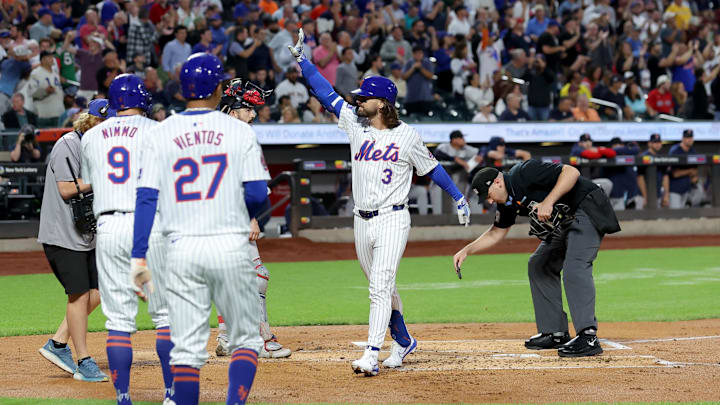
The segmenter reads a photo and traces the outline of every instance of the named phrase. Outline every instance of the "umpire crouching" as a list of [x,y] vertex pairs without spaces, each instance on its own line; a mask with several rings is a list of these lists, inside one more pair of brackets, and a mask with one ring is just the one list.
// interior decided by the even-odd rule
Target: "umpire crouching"
[[[486,200],[490,203],[498,203],[494,226],[454,255],[454,265],[459,268],[467,256],[490,248],[503,239],[519,215],[530,217],[532,235],[538,236],[542,241],[528,261],[528,272],[538,333],[524,343],[528,349],[557,349],[560,357],[576,357],[597,355],[603,352],[597,337],[597,321],[595,315],[595,288],[592,273],[592,266],[604,234],[619,232],[620,228],[608,198],[598,186],[580,175],[579,171],[572,166],[529,160],[514,166],[505,174],[493,168],[483,168],[473,179],[472,187],[478,193],[480,201]],[[561,270],[566,294],[577,337],[571,340],[568,333],[568,320],[562,306]]]
[[[72,204],[78,201],[78,186],[81,193],[89,193],[92,187],[80,178],[81,166],[81,137],[86,131],[114,114],[105,98],[91,101],[88,111],[80,115],[73,123],[74,130],[62,136],[54,145],[48,161],[41,211],[38,240],[43,246],[48,262],[68,297],[66,316],[51,339],[39,351],[43,356],[63,370],[73,375],[76,380],[95,382],[108,381],[108,376],[100,370],[96,362],[89,354],[86,342],[88,316],[100,303],[95,253],[95,237],[91,222],[85,222],[85,229],[75,223]],[[69,337],[74,343],[77,364],[73,359],[72,353],[68,345]]]

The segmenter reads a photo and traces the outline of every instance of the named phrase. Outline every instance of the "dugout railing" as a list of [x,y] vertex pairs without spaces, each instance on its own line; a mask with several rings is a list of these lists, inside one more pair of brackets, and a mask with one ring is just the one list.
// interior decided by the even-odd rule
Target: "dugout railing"
[[[658,195],[657,182],[658,166],[676,166],[689,165],[707,167],[707,175],[710,180],[711,207],[697,207],[682,209],[660,209],[653,204],[647,204],[645,209],[620,211],[616,213],[620,220],[642,219],[720,217],[720,155],[700,155],[620,156],[591,160],[579,157],[567,156],[543,156],[538,159],[548,162],[569,164],[578,168],[588,178],[593,168],[606,167],[645,166],[648,201],[657,201]],[[312,215],[313,177],[319,174],[338,173],[349,173],[351,169],[351,162],[343,160],[296,160],[294,176],[295,184],[291,191],[291,231],[294,236],[298,236],[298,231],[304,229],[317,229],[347,227],[352,227],[353,217],[322,216]],[[413,225],[422,226],[452,225],[458,222],[450,198],[443,194],[444,202],[441,214],[423,215],[412,214]],[[493,221],[488,214],[473,214],[473,223],[489,224]],[[498,168],[507,169],[522,161],[515,159],[507,159],[496,164]]]

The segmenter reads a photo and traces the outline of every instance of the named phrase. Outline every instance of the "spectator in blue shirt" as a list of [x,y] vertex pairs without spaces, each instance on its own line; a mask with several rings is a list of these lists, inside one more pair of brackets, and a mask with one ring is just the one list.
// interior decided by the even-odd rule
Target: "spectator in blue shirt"
[[222,49],[222,44],[212,44],[213,36],[211,28],[206,28],[201,31],[200,41],[192,48],[192,53],[197,53],[199,52],[210,53],[218,56]]
[[[686,165],[676,166],[671,166],[669,174],[670,180],[669,184],[670,192],[670,209],[684,209],[689,201],[691,191],[698,180],[698,171],[697,166]],[[693,147],[694,141],[694,135],[692,129],[685,129],[681,142],[672,146],[669,152],[670,155],[688,155],[696,153]]]
[[[638,209],[642,208],[642,201],[639,199],[640,193],[637,183],[637,173],[634,166],[618,166],[614,167],[608,167],[603,170],[604,176],[612,181],[613,187],[609,197],[612,205],[616,211],[623,210],[627,208],[634,208]],[[610,145],[617,155],[637,155],[640,151],[639,146],[635,143],[625,145],[619,137],[615,137],[610,140]]]
[[102,25],[106,26],[108,22],[112,20],[114,16],[120,9],[115,0],[104,0],[100,15],[101,19]]
[[[5,113],[10,107],[10,99],[14,93],[17,85],[23,75],[31,70],[31,66],[28,61],[30,54],[28,49],[27,55],[17,56],[10,56],[0,63],[0,77],[3,77],[0,81],[0,114]],[[19,52],[16,47],[16,52]]]
[[67,5],[63,11],[63,5],[60,0],[50,0],[50,7],[52,18],[53,25],[59,30],[63,30],[67,27],[71,27],[73,23],[70,17],[71,8]]
[[222,47],[221,53],[224,57],[227,52],[227,47],[228,37],[225,30],[222,26],[222,20],[219,14],[217,14],[209,18],[210,25],[210,29],[212,34],[212,42],[213,46],[221,45]]
[[184,63],[192,53],[192,48],[186,41],[188,32],[186,27],[179,25],[175,29],[175,39],[167,43],[163,49],[162,60],[162,67],[165,72],[171,72],[176,65]]
[[539,37],[547,28],[549,21],[545,16],[545,11],[544,6],[540,5],[536,5],[534,9],[534,17],[529,20],[526,29],[526,35],[529,35],[533,41],[533,42],[537,42]]

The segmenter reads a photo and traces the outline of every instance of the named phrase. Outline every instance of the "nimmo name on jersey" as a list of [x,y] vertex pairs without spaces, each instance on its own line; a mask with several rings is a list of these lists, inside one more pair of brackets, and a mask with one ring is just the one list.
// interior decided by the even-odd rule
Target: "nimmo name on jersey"
[[222,142],[223,133],[220,132],[216,133],[212,130],[199,130],[192,133],[187,132],[183,135],[174,138],[173,140],[175,143],[181,150],[193,146],[203,144],[219,146]]
[[133,126],[115,126],[108,128],[102,128],[101,132],[104,139],[115,137],[127,137],[131,138],[134,137],[138,130],[138,128]]

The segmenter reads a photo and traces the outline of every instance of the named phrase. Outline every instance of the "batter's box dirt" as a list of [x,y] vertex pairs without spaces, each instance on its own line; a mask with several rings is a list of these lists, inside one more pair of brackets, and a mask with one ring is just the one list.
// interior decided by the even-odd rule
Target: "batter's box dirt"
[[[290,359],[261,359],[249,402],[274,403],[501,403],[612,402],[706,401],[717,402],[720,398],[720,353],[717,349],[720,319],[679,322],[601,323],[602,336],[611,339],[602,343],[605,353],[597,357],[561,360],[554,351],[533,351],[524,349],[523,340],[535,331],[535,324],[415,324],[408,327],[419,340],[418,351],[407,358],[404,367],[398,370],[381,368],[378,376],[370,378],[353,374],[349,364],[361,356],[363,348],[350,343],[367,336],[367,325],[281,327],[273,328],[282,344],[294,350]],[[4,366],[0,367],[0,397],[87,398],[115,399],[112,383],[94,384],[78,382],[40,356],[37,351],[50,336],[39,335],[0,338],[0,355]],[[155,331],[142,331],[133,335],[134,361],[131,377],[131,391],[134,400],[161,402],[163,393],[161,372],[155,351]],[[201,401],[223,402],[227,391],[228,357],[215,357],[215,330],[208,344],[209,359],[201,371]],[[89,350],[96,358],[100,367],[107,372],[108,368],[105,352],[106,333],[91,333],[88,337]],[[389,353],[389,343],[381,351],[380,360],[385,359]]]
[[[547,369],[588,368],[628,368],[673,367],[673,363],[662,360],[650,355],[626,355],[612,354],[583,358],[559,358],[555,350],[535,351],[525,349],[521,340],[458,340],[454,341],[424,341],[418,343],[418,349],[406,358],[401,371],[439,371]],[[298,351],[293,354],[292,361],[307,362],[346,362],[361,355],[361,348],[338,350],[318,350]],[[620,349],[612,345],[606,345],[609,352],[628,349],[625,345]],[[383,350],[380,356],[381,360],[387,356],[388,350]],[[353,346],[362,346],[364,342],[353,342]]]

